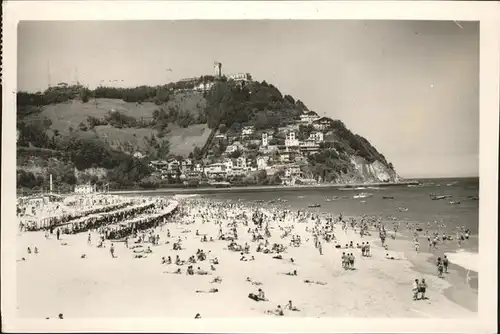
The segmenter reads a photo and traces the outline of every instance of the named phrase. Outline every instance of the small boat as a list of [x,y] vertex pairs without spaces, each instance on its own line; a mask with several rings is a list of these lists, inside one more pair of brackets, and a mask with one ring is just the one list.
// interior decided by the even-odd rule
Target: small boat
[[479,200],[479,197],[477,196],[468,196],[468,199],[473,200]]
[[365,193],[361,193],[356,195],[355,195],[352,197],[356,199],[361,198],[366,198],[371,196],[373,194]]
[[445,199],[445,196],[433,196],[432,195],[431,200],[438,200]]
[[360,201],[361,204],[365,204],[366,202],[366,200],[364,200]]
[[408,210],[408,208],[402,207],[398,207],[398,211],[401,212],[407,212]]
[[386,199],[394,199],[394,196],[384,196],[381,198]]
[[307,206],[310,208],[318,208],[322,206],[319,204],[311,204]]
[[460,204],[460,201],[450,201],[449,204],[451,205],[455,205]]

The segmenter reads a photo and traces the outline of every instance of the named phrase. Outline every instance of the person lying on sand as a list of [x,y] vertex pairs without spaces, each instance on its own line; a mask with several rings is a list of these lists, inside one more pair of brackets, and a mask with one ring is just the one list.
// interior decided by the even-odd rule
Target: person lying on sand
[[279,255],[273,256],[273,259],[278,259],[282,260],[283,259],[281,254],[277,254]]
[[292,271],[294,272],[290,272],[284,273],[284,275],[295,276],[297,276],[297,270]]
[[219,264],[219,261],[217,257],[213,258],[215,259],[210,260],[210,262],[216,265]]
[[83,259],[87,258],[86,257],[86,254],[82,254],[81,257]]
[[307,279],[303,281],[305,282],[303,283],[316,284],[321,285],[325,285],[328,284],[320,281],[312,281]]
[[134,258],[147,258],[147,256],[142,254],[136,254],[135,253]]
[[165,273],[178,274],[182,274],[182,272],[181,268],[178,268],[177,270],[170,272],[166,271],[162,273]]
[[277,316],[284,316],[284,314],[283,310],[279,304],[276,309],[271,311],[272,310],[267,310],[266,313],[269,314],[273,314]]
[[26,261],[26,260],[23,256],[21,259],[17,260],[17,262]]
[[216,269],[214,265],[212,263],[210,266],[210,270],[212,271],[216,271]]
[[293,305],[291,300],[289,300],[288,304],[285,305],[285,309],[287,309],[291,311],[300,311],[300,309],[299,309],[294,306]]
[[215,277],[210,283],[218,283],[218,284],[222,283],[222,278],[219,276]]
[[385,256],[386,259],[395,260],[399,260],[399,258],[397,256],[389,255],[387,252]]
[[267,301],[267,298],[266,300],[264,292],[263,290],[259,288],[257,294],[250,293],[248,296],[249,298],[254,300],[257,301]]
[[195,316],[195,319],[201,319],[201,316],[198,312]]
[[197,290],[194,292],[199,293],[217,293],[219,290],[215,288],[211,288],[211,289],[207,291],[203,290]]
[[197,270],[196,274],[199,275],[210,275],[212,274],[204,270],[200,269],[200,267],[198,267]]

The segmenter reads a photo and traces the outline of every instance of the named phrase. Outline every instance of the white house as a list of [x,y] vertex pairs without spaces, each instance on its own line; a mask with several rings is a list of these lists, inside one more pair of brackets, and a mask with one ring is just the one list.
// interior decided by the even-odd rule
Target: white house
[[255,130],[254,126],[244,126],[242,130],[242,134],[243,136],[247,136],[252,135],[255,131]]
[[303,123],[307,123],[309,124],[320,119],[320,118],[315,112],[311,111],[306,113],[305,113],[300,116],[300,121]]
[[324,138],[324,134],[322,132],[314,131],[316,132],[312,132],[309,137],[309,140],[311,140],[317,143],[319,143],[323,142]]
[[194,171],[199,172],[203,172],[203,167],[200,163],[196,163],[194,167]]
[[288,163],[290,160],[290,154],[285,152],[279,155],[280,159],[281,162],[284,163]]
[[202,92],[210,90],[215,83],[213,82],[207,82],[203,83],[203,82],[198,85],[197,85],[193,88],[198,91],[202,91]]
[[268,165],[269,157],[267,156],[261,156],[257,158],[257,169],[260,170],[265,170]]
[[327,129],[331,125],[333,121],[331,119],[324,117],[312,122],[313,127],[317,130],[323,130]]
[[225,176],[226,174],[226,166],[222,163],[214,163],[205,167],[204,172],[209,178],[219,176]]
[[237,167],[245,169],[247,166],[247,158],[242,156],[241,156],[236,159],[236,165]]
[[162,160],[154,160],[156,161],[151,161],[149,165],[151,167],[154,169],[162,169],[168,166],[168,163],[166,161]]
[[250,74],[248,73],[235,73],[237,74],[232,74],[228,76],[229,81],[230,80],[239,81],[252,81],[252,78]]
[[225,159],[223,162],[227,169],[232,169],[234,165],[232,159]]
[[183,171],[190,170],[192,167],[192,163],[191,159],[186,159],[184,160],[183,160],[181,164],[181,168]]
[[168,162],[168,170],[171,171],[176,171],[180,169],[180,162],[175,159],[173,159]]
[[285,141],[285,146],[288,147],[295,147],[299,146],[299,142],[297,138],[296,139],[295,131],[290,131],[286,134]]
[[285,176],[288,177],[300,176],[301,175],[301,171],[300,166],[299,166],[295,164],[289,164],[291,165],[287,165],[285,169]]
[[225,151],[225,153],[229,154],[242,149],[243,147],[240,142],[236,141],[231,145],[228,145]]
[[267,147],[269,145],[269,141],[273,139],[273,135],[271,133],[263,132],[261,136],[261,146],[263,147]]
[[144,154],[138,151],[134,153],[133,152],[133,157],[135,158],[142,159],[146,156]]
[[75,186],[75,190],[74,192],[78,194],[90,194],[95,192],[95,186],[93,186],[89,184],[80,184],[82,185],[77,185]]

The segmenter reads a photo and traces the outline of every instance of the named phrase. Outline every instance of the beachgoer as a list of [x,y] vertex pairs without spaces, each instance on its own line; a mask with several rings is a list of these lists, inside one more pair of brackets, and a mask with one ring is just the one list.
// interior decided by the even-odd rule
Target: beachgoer
[[114,245],[112,242],[110,248],[110,253],[113,259],[115,257],[114,253],[115,249],[114,251]]
[[418,279],[415,279],[415,280],[412,286],[413,298],[413,300],[417,300],[418,299],[419,283]]
[[425,295],[426,293],[427,285],[425,279],[422,279],[419,285],[419,290],[420,298],[418,299],[426,299]]
[[443,259],[443,265],[445,274],[446,273],[448,273],[448,269],[449,261],[446,255],[445,255]]

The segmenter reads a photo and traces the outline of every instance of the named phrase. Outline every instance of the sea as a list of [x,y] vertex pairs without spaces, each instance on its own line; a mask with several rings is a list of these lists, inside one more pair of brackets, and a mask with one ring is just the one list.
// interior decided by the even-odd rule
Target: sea
[[[478,253],[479,199],[479,178],[447,178],[445,179],[419,179],[420,186],[407,185],[383,187],[372,187],[368,186],[353,188],[297,190],[282,190],[270,192],[224,192],[199,195],[202,197],[217,200],[226,200],[244,202],[278,205],[294,210],[314,210],[320,213],[341,214],[345,216],[359,216],[364,215],[382,217],[383,221],[399,221],[401,230],[407,223],[420,223],[420,227],[425,231],[428,223],[438,222],[446,225],[445,231],[455,237],[454,229],[458,226],[463,226],[471,232],[470,239],[463,243],[460,251],[470,253]],[[354,198],[361,193],[367,193],[371,196],[364,198]],[[431,196],[448,196],[440,200],[432,200]],[[449,247],[449,251],[454,251],[455,241]],[[319,205],[320,207],[310,209],[309,205]],[[392,224],[387,224],[388,231],[392,230]],[[433,232],[432,227],[428,232]],[[393,197],[388,199],[383,197]]]

